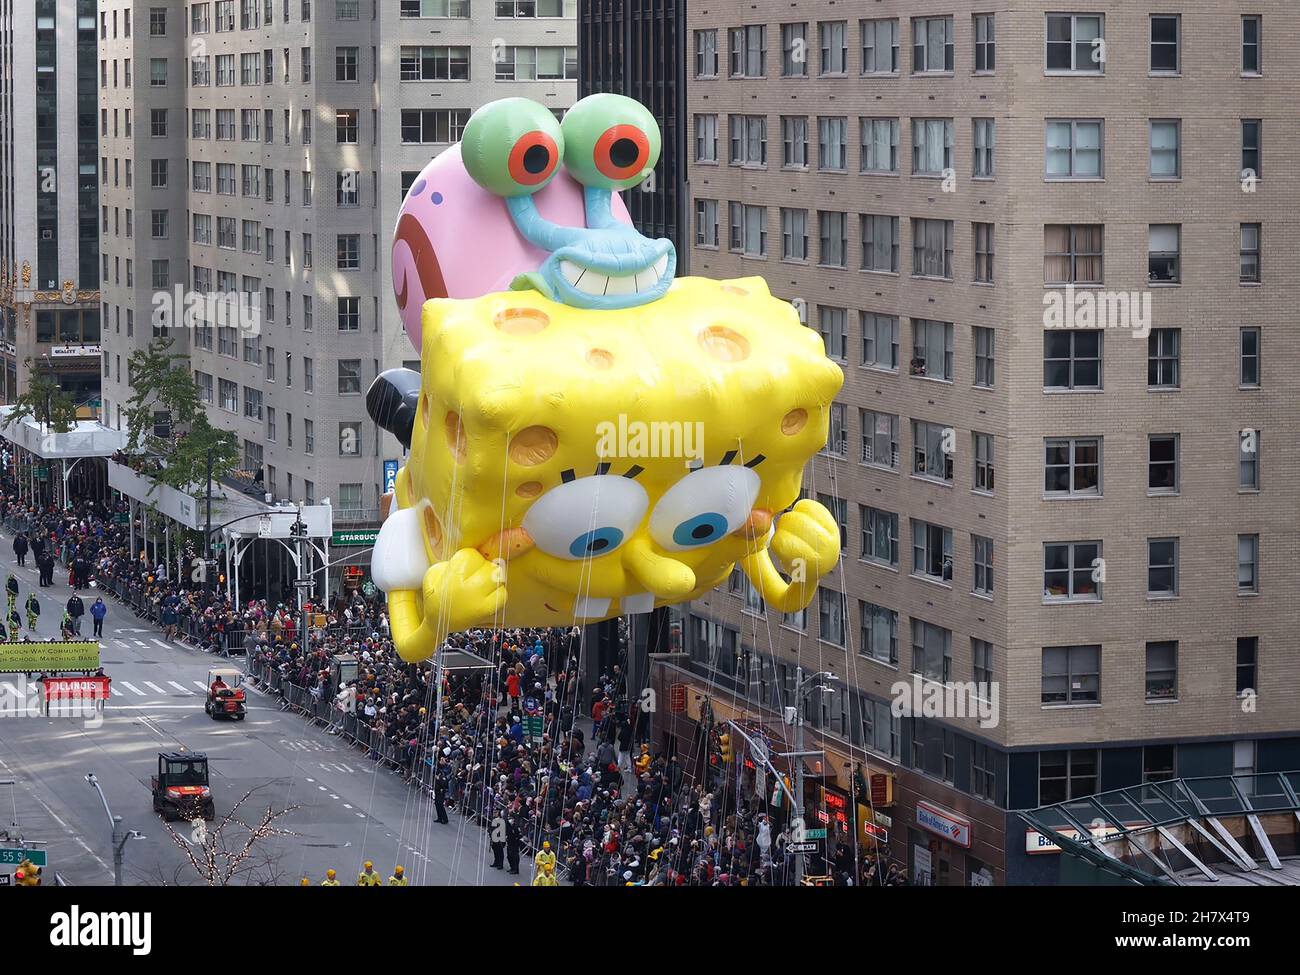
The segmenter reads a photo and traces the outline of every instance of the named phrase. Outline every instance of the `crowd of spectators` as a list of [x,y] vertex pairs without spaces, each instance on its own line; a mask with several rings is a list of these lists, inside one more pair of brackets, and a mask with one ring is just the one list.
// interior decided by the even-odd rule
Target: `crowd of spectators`
[[[209,651],[245,650],[252,674],[278,673],[282,695],[289,686],[306,689],[314,700],[327,703],[331,730],[355,727],[374,758],[387,756],[399,774],[429,791],[443,823],[452,808],[483,832],[484,854],[504,870],[503,852],[517,871],[521,848],[537,850],[548,841],[568,882],[585,886],[767,886],[794,883],[794,856],[786,850],[792,838],[782,810],[737,793],[732,778],[707,760],[705,739],[689,754],[661,752],[650,745],[641,709],[631,706],[624,673],[617,665],[586,688],[579,668],[580,630],[572,629],[475,630],[449,636],[445,649],[469,651],[491,666],[445,671],[440,697],[434,665],[403,662],[394,650],[382,599],[339,591],[324,605],[310,607],[311,639],[303,646],[300,615],[260,598],[235,607],[218,584],[207,586],[141,551],[132,552],[125,502],[78,501],[70,511],[32,505],[5,483],[0,484],[0,519],[42,551],[61,559],[77,588],[94,583],[161,624],[169,636],[184,638]],[[892,885],[904,882],[895,865],[867,854],[856,860],[853,846],[842,846],[824,867],[839,884]],[[336,657],[355,655],[358,676],[337,687]],[[190,544],[173,553],[173,567],[203,565]]]

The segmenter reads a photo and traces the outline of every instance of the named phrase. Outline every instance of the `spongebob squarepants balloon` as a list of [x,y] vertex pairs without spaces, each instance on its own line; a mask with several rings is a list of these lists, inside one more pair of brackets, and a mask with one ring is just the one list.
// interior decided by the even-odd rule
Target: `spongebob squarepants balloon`
[[816,334],[757,277],[724,282],[675,276],[673,244],[637,234],[618,195],[650,175],[660,152],[659,128],[643,105],[608,93],[581,100],[558,122],[548,108],[520,98],[492,102],[471,116],[460,144],[436,157],[412,184],[398,220],[393,249],[394,285],[406,330],[421,352],[422,375],[396,369],[381,376],[367,397],[372,417],[410,447],[409,459],[396,480],[396,509],[385,521],[373,554],[373,578],[388,593],[393,637],[403,659],[430,658],[449,632],[481,626],[566,626],[637,613],[699,597],[724,581],[738,563],[766,602],[781,613],[802,610],[839,557],[840,527],[823,505],[799,497],[805,464],[826,444],[829,408],[844,379]]

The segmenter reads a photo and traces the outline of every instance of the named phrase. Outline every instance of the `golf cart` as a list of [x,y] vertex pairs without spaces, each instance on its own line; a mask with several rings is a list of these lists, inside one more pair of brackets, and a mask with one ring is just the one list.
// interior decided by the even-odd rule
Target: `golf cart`
[[205,753],[179,751],[158,753],[158,774],[151,778],[154,812],[162,814],[164,820],[202,818],[210,821],[215,818],[215,804],[209,784],[208,760]]
[[244,719],[246,712],[245,692],[243,688],[244,673],[234,668],[214,668],[209,669],[208,678],[208,691],[204,708],[205,712],[214,720],[221,716],[239,720]]

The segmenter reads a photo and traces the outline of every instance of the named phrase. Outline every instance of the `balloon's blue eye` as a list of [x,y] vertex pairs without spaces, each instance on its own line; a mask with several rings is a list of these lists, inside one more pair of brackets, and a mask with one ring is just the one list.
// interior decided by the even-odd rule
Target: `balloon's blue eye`
[[617,548],[622,544],[625,537],[623,531],[615,527],[605,527],[584,533],[574,540],[569,547],[569,554],[575,558],[582,558],[602,555]]
[[673,530],[673,542],[684,547],[703,545],[717,540],[727,533],[728,525],[725,515],[714,512],[705,512],[681,523]]

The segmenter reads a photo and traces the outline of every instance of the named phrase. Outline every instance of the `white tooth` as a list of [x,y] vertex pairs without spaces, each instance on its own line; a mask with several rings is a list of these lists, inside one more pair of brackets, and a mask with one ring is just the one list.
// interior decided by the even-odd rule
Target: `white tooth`
[[603,295],[609,283],[609,278],[595,271],[583,271],[582,278],[575,286],[579,291],[584,291],[590,295]]
[[608,615],[611,601],[608,597],[603,599],[587,597],[581,597],[575,603],[573,614],[576,619],[601,619]]
[[559,267],[560,272],[564,278],[568,280],[571,284],[576,284],[583,274],[584,269],[569,261],[561,261]]
[[664,254],[653,266],[653,268],[659,278],[662,278],[667,272],[669,260],[668,255]]
[[637,292],[651,290],[659,280],[659,276],[655,273],[653,269],[646,269],[636,274],[636,288]]
[[654,593],[642,593],[622,597],[620,601],[620,614],[638,614],[647,613],[653,610],[655,601]]
[[637,291],[636,275],[622,275],[609,277],[608,285],[605,294],[609,295],[624,294],[633,294]]

